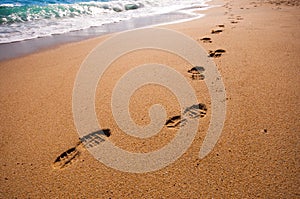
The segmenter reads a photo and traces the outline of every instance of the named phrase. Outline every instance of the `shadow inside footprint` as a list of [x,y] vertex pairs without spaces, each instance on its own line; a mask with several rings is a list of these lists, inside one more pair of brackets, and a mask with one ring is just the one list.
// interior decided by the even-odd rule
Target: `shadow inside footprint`
[[215,53],[225,53],[226,51],[222,49],[219,49],[215,50]]
[[204,80],[205,79],[205,75],[201,74],[192,74],[191,77],[192,80]]
[[101,129],[103,130],[96,131],[84,136],[80,138],[81,143],[87,148],[90,148],[99,145],[101,141],[102,142],[106,140],[102,137],[100,136],[106,135],[104,136],[109,137],[111,134],[110,129]]
[[205,68],[201,66],[196,66],[194,67],[189,70],[188,69],[188,73],[199,73],[199,74],[205,71]]
[[191,118],[196,118],[200,117],[201,118],[205,116],[207,111],[207,108],[205,104],[201,103],[197,104],[196,104],[189,107],[185,109],[184,113],[182,114],[189,116]]
[[226,51],[222,49],[218,49],[214,51],[210,50],[208,54],[209,54],[209,57],[212,57],[217,58],[222,56],[222,54],[226,52]]
[[182,119],[180,115],[176,116],[174,116],[168,119],[165,124],[168,128],[175,128],[185,125],[186,119]]
[[202,74],[200,73],[203,73],[205,70],[205,68],[201,66],[196,66],[194,67],[187,71],[187,72],[191,74],[191,78],[194,80],[204,80],[205,78],[206,77]]
[[226,26],[223,24],[220,24],[216,25],[217,27],[224,28]]
[[58,156],[53,163],[53,168],[56,169],[60,169],[64,168],[69,165],[78,158],[81,152],[84,148],[84,147],[88,148],[93,147],[98,145],[105,140],[103,136],[109,137],[111,134],[110,129],[101,129],[103,130],[96,131],[84,136],[79,139],[80,140],[76,145],[76,146],[69,149]]
[[61,169],[68,165],[79,156],[80,153],[78,149],[77,151],[77,146],[81,144],[80,141],[76,146],[71,148],[64,152],[56,158],[54,162],[53,163],[53,167],[56,169]]
[[222,30],[213,30],[212,29],[211,34],[218,34],[224,31]]
[[199,40],[202,41],[204,43],[212,43],[211,38],[207,37],[204,37]]

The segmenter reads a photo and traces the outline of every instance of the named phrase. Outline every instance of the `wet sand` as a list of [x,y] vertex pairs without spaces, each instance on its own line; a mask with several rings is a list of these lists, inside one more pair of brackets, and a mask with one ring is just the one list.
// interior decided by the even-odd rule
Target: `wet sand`
[[[148,50],[133,52],[115,61],[101,80],[97,89],[95,106],[99,122],[104,129],[109,129],[109,133],[98,132],[104,140],[98,139],[97,145],[108,139],[116,145],[133,152],[149,152],[160,148],[168,143],[176,134],[177,129],[165,126],[160,133],[151,138],[143,140],[131,137],[120,130],[113,118],[110,107],[111,92],[118,79],[127,71],[139,64],[154,62],[171,66],[181,73],[196,90],[199,103],[206,104],[207,110],[202,110],[199,130],[191,146],[183,156],[165,168],[154,172],[139,174],[127,173],[112,169],[99,162],[89,153],[84,145],[86,140],[79,141],[72,114],[72,94],[75,78],[82,62],[92,49],[100,42],[110,37],[110,35],[75,43],[68,44],[23,57],[0,62],[0,101],[1,105],[0,146],[1,151],[0,162],[0,198],[194,198],[297,198],[300,194],[299,186],[300,182],[299,163],[300,101],[299,66],[300,62],[299,3],[295,1],[249,1],[218,0],[211,3],[222,6],[205,11],[206,17],[188,22],[163,26],[187,34],[204,47],[216,64],[225,84],[227,99],[226,118],[221,136],[213,151],[202,160],[197,157],[210,121],[211,111],[209,94],[203,80],[193,80],[187,70],[193,66],[173,54],[154,50]],[[168,118],[180,114],[179,104],[173,94],[162,86],[150,85],[137,91],[132,97],[130,105],[131,116],[138,125],[149,124],[148,109],[154,103],[164,104]]]

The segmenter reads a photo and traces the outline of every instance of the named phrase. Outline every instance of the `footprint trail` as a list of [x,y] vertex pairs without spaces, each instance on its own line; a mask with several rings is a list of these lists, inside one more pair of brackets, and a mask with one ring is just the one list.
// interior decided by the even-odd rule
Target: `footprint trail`
[[100,143],[105,141],[105,137],[109,137],[111,134],[110,129],[103,129],[89,134],[80,138],[80,141],[73,147],[65,151],[56,158],[52,165],[54,169],[62,169],[70,165],[76,161],[79,157],[82,152],[87,148],[98,146]]

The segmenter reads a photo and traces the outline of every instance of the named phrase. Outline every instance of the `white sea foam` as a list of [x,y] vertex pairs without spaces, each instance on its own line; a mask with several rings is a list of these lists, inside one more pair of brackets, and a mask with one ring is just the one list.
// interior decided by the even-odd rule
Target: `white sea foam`
[[[0,43],[7,43],[41,37],[49,36],[55,34],[61,34],[73,31],[87,29],[91,27],[97,27],[106,24],[113,23],[130,19],[172,12],[175,11],[189,14],[193,17],[197,17],[197,14],[193,13],[193,9],[183,9],[186,8],[192,8],[203,7],[208,0],[197,1],[195,0],[166,0],[162,1],[158,0],[129,0],[125,1],[117,0],[106,2],[86,2],[74,4],[52,4],[52,5],[28,8],[26,11],[26,15],[18,13],[17,12],[7,16],[0,16],[1,25],[0,26]],[[1,5],[8,7],[21,6],[17,4],[9,5]],[[198,15],[199,17],[203,15]]]

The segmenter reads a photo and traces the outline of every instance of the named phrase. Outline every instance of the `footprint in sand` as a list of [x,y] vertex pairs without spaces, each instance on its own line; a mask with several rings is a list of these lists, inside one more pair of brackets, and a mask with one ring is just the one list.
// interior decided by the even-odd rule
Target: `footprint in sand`
[[204,43],[212,43],[211,38],[207,37],[204,37],[199,40],[202,41]]
[[177,115],[178,116],[174,116],[168,119],[165,124],[167,128],[174,128],[178,129],[178,128],[187,124],[187,118],[193,119],[206,116],[207,108],[205,104],[199,103],[186,108],[183,113],[183,116]]
[[210,50],[209,53],[209,57],[212,57],[217,58],[222,56],[222,54],[226,52],[226,51],[222,49],[218,49],[214,51]]
[[89,134],[81,138],[80,137],[80,142],[84,144],[83,145],[87,148],[90,148],[98,145],[105,140],[103,137],[103,135],[107,137],[108,137],[112,134],[111,133],[109,129],[103,129]]
[[230,22],[233,24],[239,23],[237,22],[242,20],[244,19],[240,16],[236,16],[234,19],[234,17],[230,18],[232,20]]
[[196,104],[189,107],[185,109],[184,113],[182,114],[186,115],[191,118],[199,118],[199,117],[201,118],[206,116],[207,108],[205,104],[201,103],[197,104]]
[[216,25],[216,27],[225,28],[225,25],[223,24],[220,24]]
[[212,29],[211,34],[218,34],[224,31],[220,29],[216,29],[218,30],[213,30]]
[[187,72],[191,74],[191,79],[196,80],[204,80],[205,78],[206,77],[202,74],[205,70],[204,67],[200,66],[196,66],[194,67],[187,71]]
[[165,124],[168,128],[177,128],[181,126],[184,126],[186,124],[187,120],[178,115],[179,116],[174,116],[168,119]]
[[238,16],[237,15],[236,20],[242,20],[244,19],[240,16]]
[[77,160],[81,153],[86,148],[90,148],[98,145],[106,139],[103,136],[109,137],[111,134],[109,129],[103,129],[89,134],[80,138],[80,140],[76,145],[76,146],[69,149],[58,156],[55,160],[52,165],[54,169],[61,169],[66,167],[70,165]]
[[56,159],[53,163],[53,168],[56,169],[61,169],[69,165],[79,157],[82,146],[82,143],[80,142],[78,142],[75,147],[73,147],[64,152],[56,158]]

